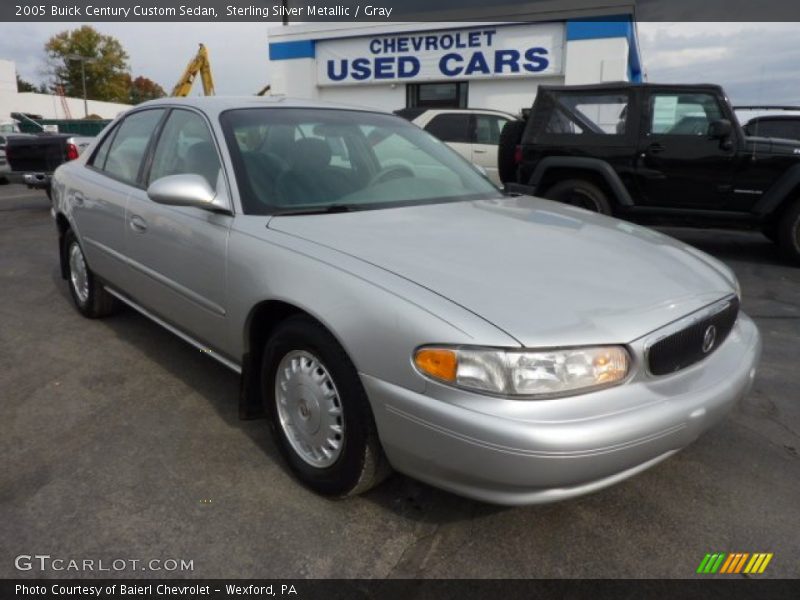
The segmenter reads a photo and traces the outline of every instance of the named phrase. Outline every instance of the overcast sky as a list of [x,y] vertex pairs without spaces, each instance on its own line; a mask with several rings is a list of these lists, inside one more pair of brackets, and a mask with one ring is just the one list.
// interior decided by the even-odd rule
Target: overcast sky
[[[650,82],[698,82],[719,83],[725,87],[734,103],[773,103],[800,104],[800,23],[639,23],[638,27],[644,63]],[[269,81],[267,31],[275,23],[208,23],[204,24],[132,23],[100,23],[93,25],[102,32],[117,37],[129,53],[132,74],[150,77],[169,91],[196,50],[198,42],[204,42],[210,51],[217,92],[221,94],[253,94]],[[53,34],[77,24],[52,23],[10,24],[3,22],[0,26],[0,58],[15,60],[21,77],[36,82],[41,81],[44,65],[43,43]]]

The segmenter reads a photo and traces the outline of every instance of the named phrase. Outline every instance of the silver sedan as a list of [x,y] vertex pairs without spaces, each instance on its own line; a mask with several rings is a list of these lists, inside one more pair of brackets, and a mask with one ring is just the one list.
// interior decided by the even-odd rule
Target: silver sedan
[[755,325],[739,308],[739,286],[732,272],[718,261],[675,240],[645,228],[537,198],[503,195],[468,162],[427,133],[399,118],[378,112],[282,99],[173,98],[142,104],[114,121],[81,157],[57,169],[53,187],[62,271],[79,312],[91,318],[109,315],[125,303],[241,374],[240,414],[245,418],[266,416],[288,465],[302,482],[319,493],[341,496],[369,490],[393,469],[459,494],[501,504],[550,502],[598,490],[641,472],[676,453],[721,419],[750,388],[762,344]]

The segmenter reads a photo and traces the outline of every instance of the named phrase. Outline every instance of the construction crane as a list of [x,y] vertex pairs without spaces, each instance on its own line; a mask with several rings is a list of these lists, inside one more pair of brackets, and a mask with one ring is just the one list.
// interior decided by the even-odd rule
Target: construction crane
[[176,97],[183,97],[188,96],[191,91],[194,81],[199,73],[200,74],[205,96],[210,96],[215,94],[214,86],[208,52],[204,45],[201,42],[197,53],[188,64],[184,73],[175,86],[172,91],[171,96]]

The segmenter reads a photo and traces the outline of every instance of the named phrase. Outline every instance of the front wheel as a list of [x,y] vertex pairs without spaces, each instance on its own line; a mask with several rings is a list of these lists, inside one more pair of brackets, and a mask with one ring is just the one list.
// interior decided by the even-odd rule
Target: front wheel
[[611,206],[604,192],[596,185],[588,181],[576,179],[574,180],[567,180],[557,183],[549,188],[543,195],[545,198],[561,202],[602,214],[609,215],[612,213]]
[[363,492],[380,483],[390,471],[379,442],[369,402],[356,370],[343,349],[328,331],[310,318],[300,316],[289,318],[278,326],[266,345],[262,365],[262,393],[280,451],[295,475],[308,487],[320,494],[336,496],[354,495]]
[[784,211],[780,219],[777,230],[778,236],[778,242],[784,254],[795,263],[800,264],[800,198]]
[[107,316],[115,312],[118,307],[118,301],[108,293],[89,268],[79,242],[72,231],[68,230],[64,236],[64,255],[67,265],[67,277],[70,294],[76,307],[81,314],[88,318],[99,318]]

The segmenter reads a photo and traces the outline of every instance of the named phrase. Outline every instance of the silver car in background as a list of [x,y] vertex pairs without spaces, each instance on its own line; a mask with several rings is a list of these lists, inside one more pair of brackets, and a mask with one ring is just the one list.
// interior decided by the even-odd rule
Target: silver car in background
[[721,419],[750,388],[761,347],[758,329],[739,308],[739,283],[721,262],[655,231],[557,203],[525,196],[506,196],[443,143],[400,118],[378,112],[284,99],[220,98],[164,99],[140,105],[116,120],[80,158],[58,168],[52,181],[62,272],[78,310],[87,317],[107,316],[124,302],[241,374],[241,416],[268,418],[283,456],[300,481],[319,493],[337,496],[363,492],[393,469],[459,494],[501,504],[546,503],[592,492],[632,476],[676,453]]

